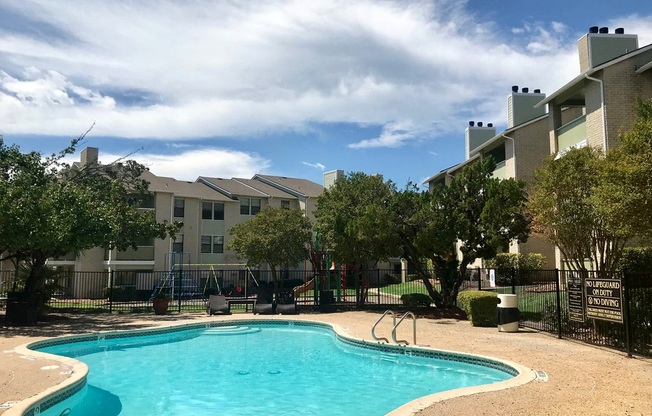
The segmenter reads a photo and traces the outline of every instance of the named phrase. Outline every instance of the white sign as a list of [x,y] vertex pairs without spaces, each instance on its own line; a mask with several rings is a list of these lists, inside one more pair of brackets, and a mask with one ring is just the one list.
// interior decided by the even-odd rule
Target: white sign
[[489,272],[489,279],[490,287],[495,288],[496,286],[495,271],[494,269],[490,269]]

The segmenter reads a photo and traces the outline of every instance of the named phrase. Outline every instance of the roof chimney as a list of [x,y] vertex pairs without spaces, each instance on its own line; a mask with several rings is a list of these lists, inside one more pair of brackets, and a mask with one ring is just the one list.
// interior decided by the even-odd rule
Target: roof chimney
[[80,162],[82,166],[91,165],[89,164],[98,163],[99,149],[95,147],[88,147],[83,149],[81,153]]
[[638,39],[637,35],[625,34],[623,28],[617,28],[614,33],[609,33],[608,27],[597,28],[597,26],[592,26],[586,35],[579,39],[578,46],[580,65],[580,72],[583,73],[606,62],[625,54],[638,49]]
[[466,129],[465,134],[466,160],[468,160],[475,149],[490,139],[494,137],[496,133],[496,129],[494,128],[492,123],[487,123],[486,127],[483,127],[483,122],[476,122],[471,121]]
[[543,115],[546,113],[545,106],[538,108],[533,108],[536,104],[545,99],[546,95],[541,93],[540,89],[535,89],[533,93],[529,93],[529,88],[522,88],[522,92],[519,93],[513,89],[511,93],[508,97],[508,129]]

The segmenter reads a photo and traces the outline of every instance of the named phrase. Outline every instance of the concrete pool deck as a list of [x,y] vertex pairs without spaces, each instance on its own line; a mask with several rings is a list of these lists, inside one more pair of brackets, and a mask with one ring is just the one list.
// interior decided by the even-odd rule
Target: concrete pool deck
[[[590,346],[527,330],[521,330],[517,333],[499,333],[496,328],[474,328],[466,320],[418,318],[417,323],[417,345],[440,349],[481,355],[514,362],[533,370],[542,370],[549,376],[547,381],[533,381],[514,388],[453,398],[432,404],[415,414],[420,416],[451,415],[652,415],[652,359],[628,358],[624,353]],[[66,381],[68,376],[57,361],[25,357],[17,347],[31,342],[58,336],[117,330],[140,329],[204,321],[243,319],[267,319],[271,317],[240,313],[227,316],[211,316],[184,313],[161,316],[147,315],[71,315],[43,323],[36,328],[0,328],[0,404],[22,401]],[[279,318],[314,320],[341,326],[346,336],[371,341],[371,327],[381,315],[376,312],[343,312],[327,314],[304,314]],[[412,340],[412,325],[406,322],[399,328],[397,339]],[[385,319],[377,329],[377,335],[389,337],[391,319]],[[0,414],[7,412],[7,408],[0,408]],[[373,391],[368,398],[373,399]]]

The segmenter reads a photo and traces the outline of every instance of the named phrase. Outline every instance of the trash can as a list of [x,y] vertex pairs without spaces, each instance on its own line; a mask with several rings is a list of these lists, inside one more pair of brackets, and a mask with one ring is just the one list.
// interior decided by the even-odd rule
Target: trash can
[[520,313],[518,309],[518,304],[517,295],[511,294],[498,294],[498,303],[496,311],[496,321],[500,332],[517,332],[520,318]]

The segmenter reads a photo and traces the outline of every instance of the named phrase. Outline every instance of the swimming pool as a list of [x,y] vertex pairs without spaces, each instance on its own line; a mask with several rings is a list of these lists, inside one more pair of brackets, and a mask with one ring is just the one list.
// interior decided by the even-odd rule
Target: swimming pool
[[49,408],[40,407],[41,415],[118,415],[148,415],[211,414],[248,415],[253,414],[382,415],[414,399],[441,391],[498,382],[509,379],[519,373],[514,368],[496,361],[460,354],[451,354],[432,350],[381,345],[354,340],[335,334],[329,325],[305,321],[258,321],[200,324],[155,331],[86,336],[84,341],[72,343],[64,338],[34,344],[39,351],[73,357],[88,364],[90,370],[86,383],[77,394]]

